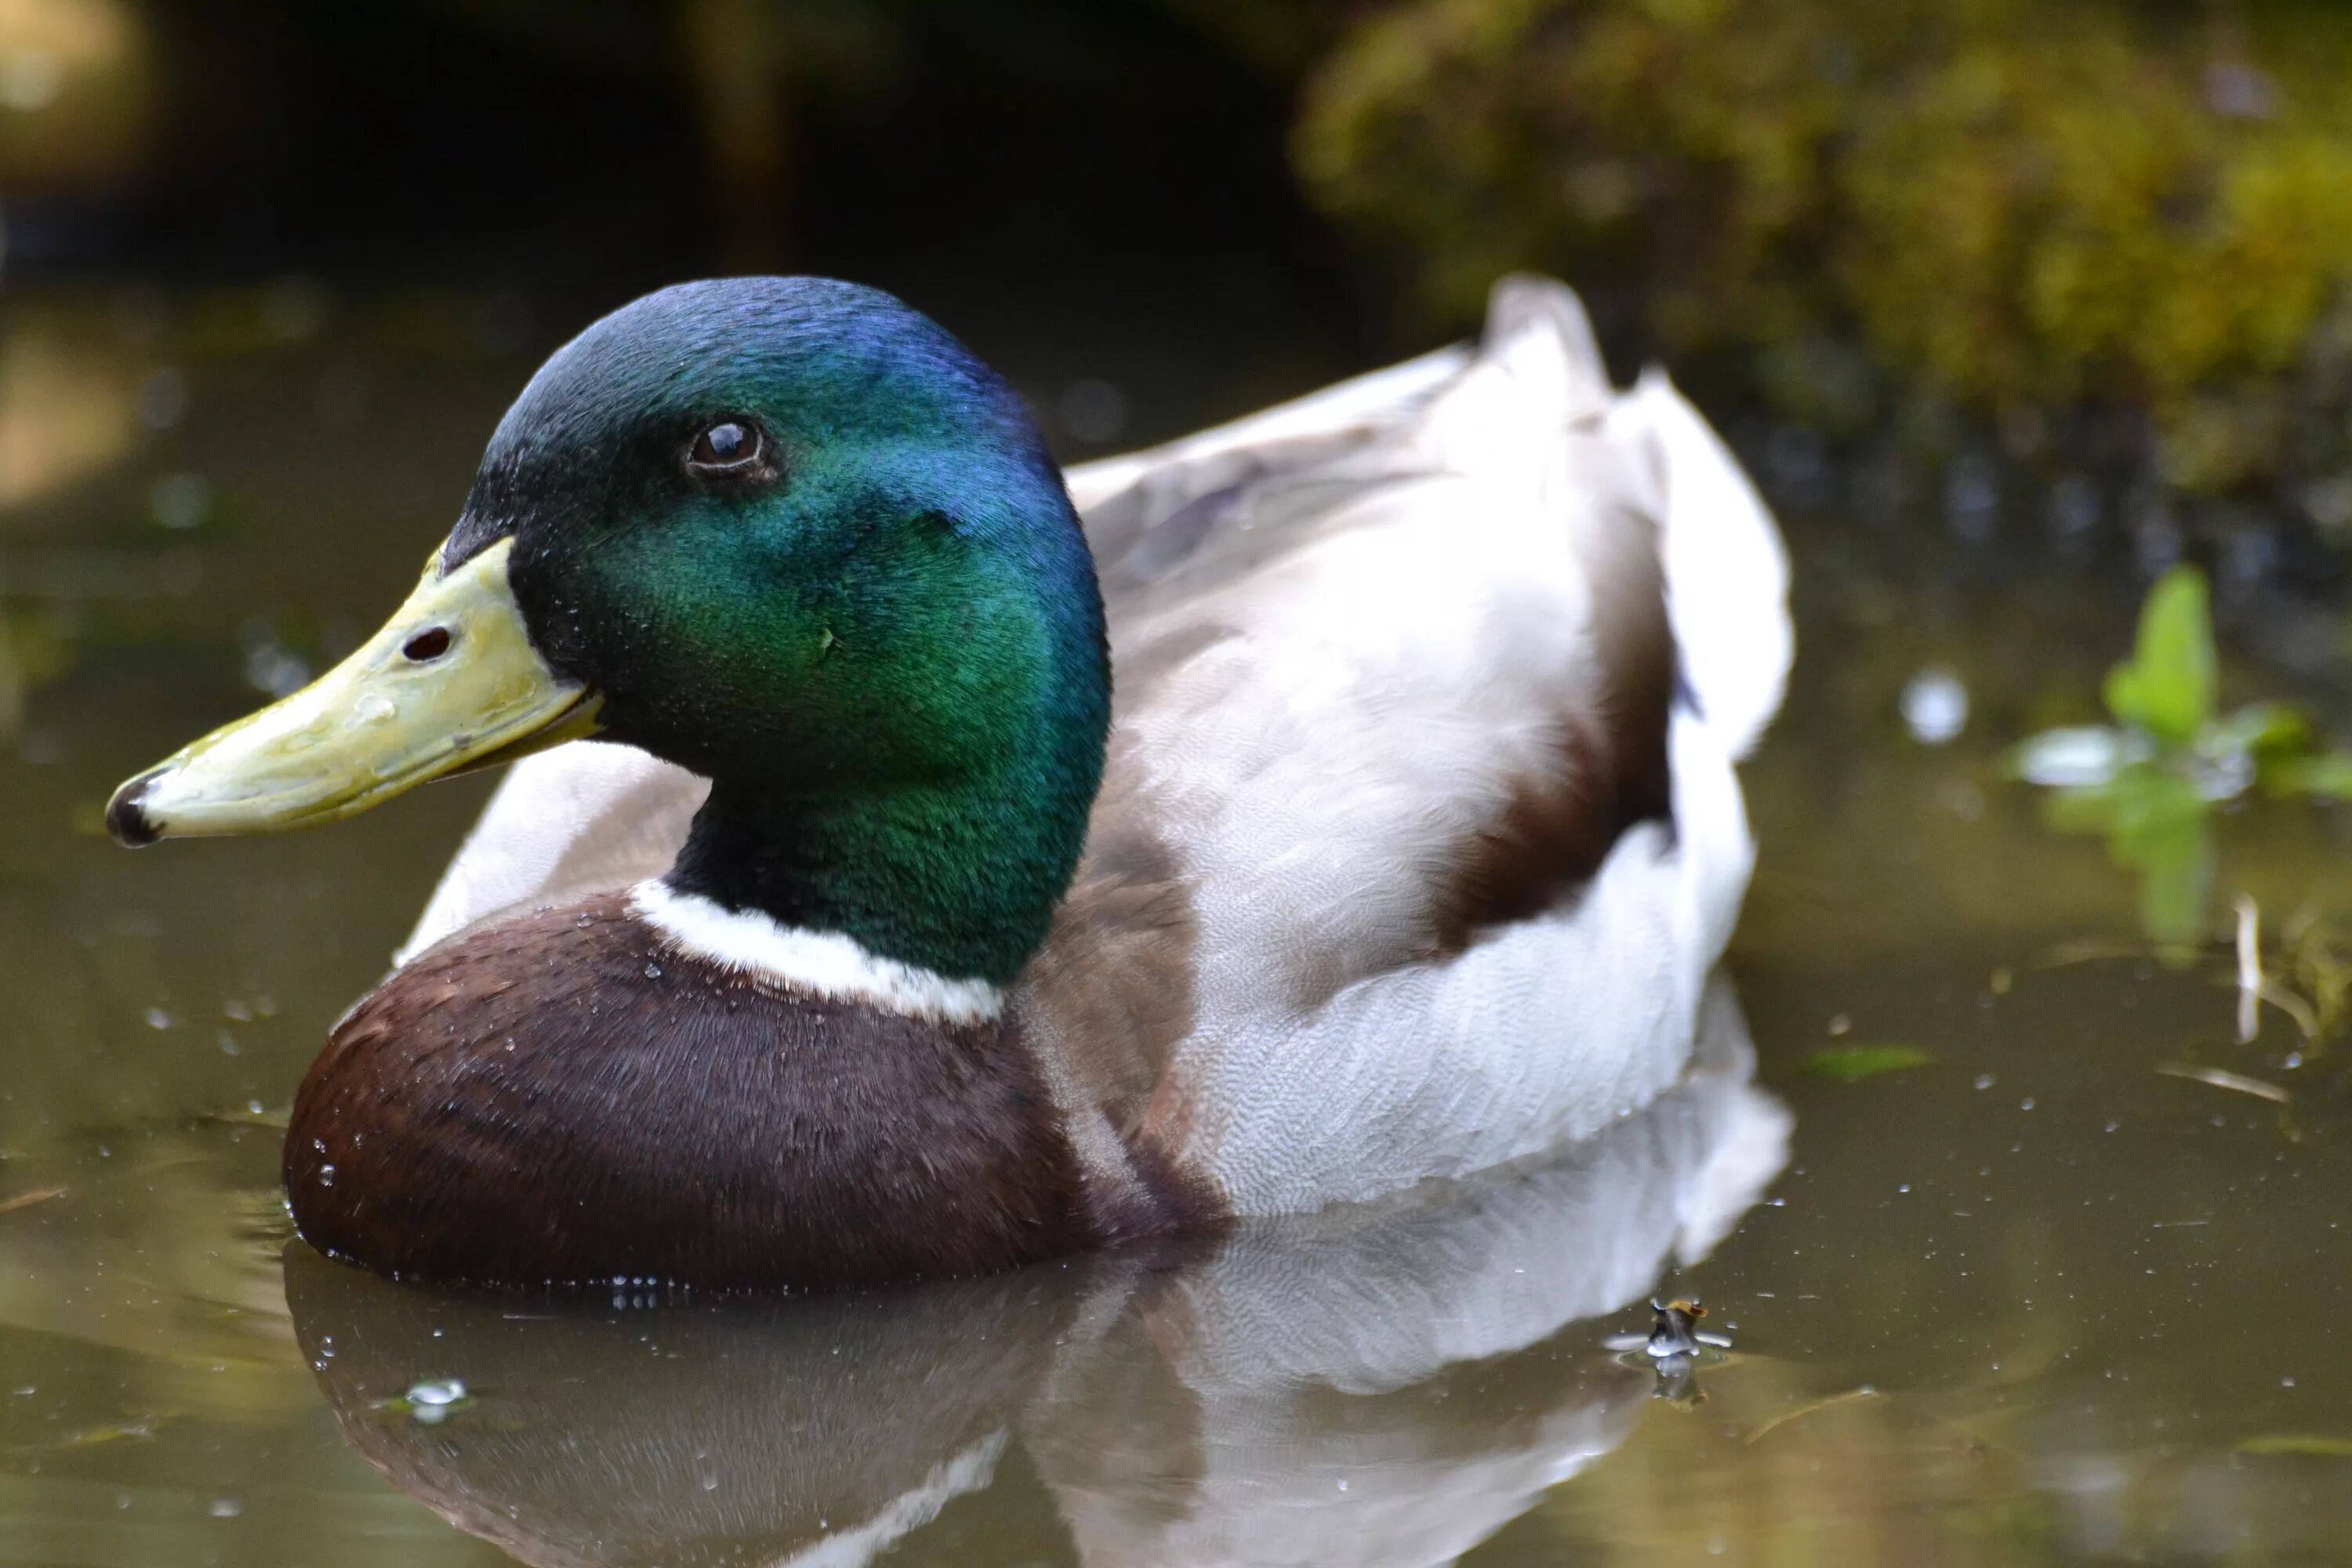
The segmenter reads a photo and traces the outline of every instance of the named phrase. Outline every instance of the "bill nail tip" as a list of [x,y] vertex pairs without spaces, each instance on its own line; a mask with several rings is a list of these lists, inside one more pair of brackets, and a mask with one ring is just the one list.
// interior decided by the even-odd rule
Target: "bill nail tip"
[[156,774],[151,772],[137,776],[119,788],[110,801],[105,815],[105,823],[110,834],[120,846],[133,848],[145,847],[158,841],[163,835],[148,816],[142,804],[147,785]]

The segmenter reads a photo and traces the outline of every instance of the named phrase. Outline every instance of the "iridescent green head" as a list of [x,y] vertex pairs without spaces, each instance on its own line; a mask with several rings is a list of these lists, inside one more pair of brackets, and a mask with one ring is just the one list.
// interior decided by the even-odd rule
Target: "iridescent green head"
[[[670,880],[726,905],[853,936],[880,954],[957,975],[1006,981],[1037,943],[1075,867],[1101,765],[1109,695],[1101,605],[1085,543],[1058,471],[1016,395],[951,335],[887,293],[817,279],[740,279],[683,285],[646,297],[593,324],[542,366],[495,431],[461,517],[411,603],[371,647],[393,677],[427,677],[484,639],[439,605],[461,580],[499,578],[541,666],[536,722],[574,731],[586,724],[710,777],[714,791]],[[268,820],[237,820],[181,784],[234,739],[224,731],[126,787],[115,808],[123,837],[239,830],[349,814],[384,794],[304,799]],[[524,750],[541,730],[493,736],[421,777]]]

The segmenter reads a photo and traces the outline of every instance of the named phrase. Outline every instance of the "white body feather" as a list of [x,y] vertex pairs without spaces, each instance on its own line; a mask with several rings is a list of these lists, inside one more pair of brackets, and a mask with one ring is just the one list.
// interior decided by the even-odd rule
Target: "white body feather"
[[[1703,984],[1735,921],[1753,857],[1734,768],[1776,710],[1790,658],[1785,556],[1768,514],[1726,447],[1659,374],[1612,392],[1574,298],[1557,283],[1504,284],[1482,350],[1436,353],[1172,446],[1069,472],[1103,574],[1118,694],[1114,745],[1192,899],[1192,1022],[1166,1063],[1165,1098],[1181,1102],[1180,1157],[1247,1215],[1308,1209],[1515,1160],[1591,1132],[1673,1085],[1686,1067]],[[1672,823],[1644,822],[1622,835],[1593,878],[1547,911],[1486,930],[1459,952],[1431,957],[1425,926],[1460,851],[1529,775],[1554,769],[1562,718],[1606,710],[1608,564],[1632,547],[1659,554],[1683,689],[1669,725]],[[651,877],[667,867],[706,787],[685,772],[618,746],[574,743],[517,763],[444,879],[403,956],[492,915]],[[1072,1104],[1082,1147],[1099,1144],[1099,1111]]]

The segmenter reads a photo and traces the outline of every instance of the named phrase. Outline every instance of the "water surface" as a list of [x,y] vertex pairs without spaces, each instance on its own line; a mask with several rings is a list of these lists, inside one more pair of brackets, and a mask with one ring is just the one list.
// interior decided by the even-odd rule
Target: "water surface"
[[[316,1259],[289,1239],[275,1186],[277,1116],[333,1016],[377,976],[488,785],[459,780],[326,833],[123,854],[98,836],[97,807],[119,778],[338,653],[393,606],[455,511],[483,437],[530,363],[485,344],[477,300],[374,300],[288,333],[282,299],[91,295],[14,300],[0,347],[0,1563],[38,1564],[891,1562],[957,1563],[2352,1561],[2352,1245],[2345,1049],[2269,1009],[2243,1045],[2224,946],[2159,953],[2142,936],[2141,888],[2098,839],[2055,836],[1996,765],[2000,745],[2043,723],[2084,715],[2130,608],[2095,577],[2041,563],[1913,563],[1844,519],[1800,524],[1801,661],[1789,712],[1748,774],[1763,864],[1708,1034],[1717,1072],[1566,1160],[1424,1202],[1246,1234],[1215,1248],[1082,1261],[951,1287],[772,1305],[479,1300],[395,1289]],[[2352,925],[2341,866],[2352,815],[2260,802],[2218,818],[2210,849],[2214,927],[2249,893],[2274,952],[2285,929]],[[1601,1344],[1645,1325],[1652,1289],[1704,1296],[1736,1348],[1674,1387]],[[1967,685],[1968,725],[1946,745],[1923,744],[1899,718],[1905,683],[1934,665]],[[1925,1063],[1850,1083],[1807,1069],[1817,1051],[1905,1046]],[[438,1422],[402,1396],[445,1378],[467,1391]],[[2217,1086],[2215,1068],[2284,1096]]]

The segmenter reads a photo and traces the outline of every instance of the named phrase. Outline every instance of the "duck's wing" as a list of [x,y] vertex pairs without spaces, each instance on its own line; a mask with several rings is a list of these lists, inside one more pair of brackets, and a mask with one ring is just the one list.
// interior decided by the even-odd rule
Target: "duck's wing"
[[1057,1092],[1096,1163],[1115,1142],[1139,1167],[1174,1165],[1243,1213],[1280,1213],[1478,1169],[1586,1134],[1653,1097],[1684,1070],[1702,980],[1727,938],[1752,858],[1732,760],[1751,745],[1777,704],[1790,658],[1785,560],[1771,521],[1727,450],[1660,375],[1615,393],[1574,297],[1559,284],[1519,279],[1499,287],[1482,349],[1447,369],[1424,361],[1399,397],[1333,402],[1328,418],[1272,417],[1124,461],[1124,489],[1095,499],[1087,517],[1106,584],[1117,690],[1110,769],[1077,883],[1024,991],[1027,1016],[1061,1067]]
[[[515,763],[432,895],[396,963],[465,929],[522,909],[547,906],[655,877],[670,866],[708,790],[708,781],[629,746],[578,741]],[[1066,481],[1097,549],[1112,550],[1119,571],[1140,572],[1185,527],[1160,528],[1139,555],[1142,534],[1204,495],[1282,462],[1296,466],[1311,456],[1358,447],[1398,426],[1468,363],[1471,351],[1456,346],[1360,377],[1146,454],[1108,459],[1067,470]]]

